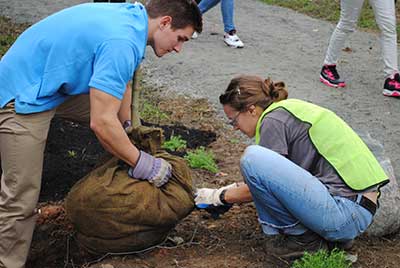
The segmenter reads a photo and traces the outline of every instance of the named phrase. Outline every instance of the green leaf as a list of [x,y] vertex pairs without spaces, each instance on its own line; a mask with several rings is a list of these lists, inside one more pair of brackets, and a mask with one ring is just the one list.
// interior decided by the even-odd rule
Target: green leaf
[[195,168],[199,168],[203,169],[216,173],[218,172],[218,168],[215,162],[214,154],[210,151],[206,151],[204,147],[199,147],[193,152],[188,152],[184,157],[188,162],[190,167]]

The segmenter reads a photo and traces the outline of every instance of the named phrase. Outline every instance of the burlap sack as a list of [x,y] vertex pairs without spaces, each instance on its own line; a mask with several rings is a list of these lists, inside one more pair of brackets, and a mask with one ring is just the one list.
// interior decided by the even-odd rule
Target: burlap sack
[[159,189],[146,181],[129,178],[127,172],[128,166],[114,158],[92,172],[76,184],[71,190],[66,199],[65,204],[67,215],[75,227],[78,241],[91,251],[96,253],[121,252],[140,250],[162,242],[167,236],[170,230],[193,210],[194,204],[192,190],[192,181],[189,168],[183,159],[164,152],[158,152],[154,156],[165,158],[173,167],[172,177],[168,183]]

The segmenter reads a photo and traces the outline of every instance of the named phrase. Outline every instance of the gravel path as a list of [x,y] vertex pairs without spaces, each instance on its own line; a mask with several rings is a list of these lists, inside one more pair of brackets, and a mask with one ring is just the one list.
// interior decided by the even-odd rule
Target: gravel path
[[[218,104],[218,96],[226,87],[232,76],[243,73],[269,76],[276,80],[283,80],[288,84],[290,96],[307,100],[331,109],[341,116],[354,128],[359,131],[367,132],[384,144],[385,149],[394,166],[396,174],[400,174],[400,100],[381,96],[383,81],[383,64],[380,57],[380,48],[377,34],[362,32],[357,32],[352,35],[348,43],[353,52],[343,52],[338,70],[346,80],[348,85],[345,89],[333,89],[325,86],[319,82],[319,73],[330,35],[335,25],[305,16],[288,9],[270,6],[254,0],[236,1],[236,23],[239,35],[246,46],[242,49],[227,48],[222,41],[223,31],[219,5],[204,15],[204,31],[199,38],[188,43],[179,55],[168,55],[158,60],[149,49],[144,63],[147,82],[166,88],[166,94],[184,93],[196,97],[205,97],[222,113],[221,108]],[[17,22],[34,22],[47,15],[68,6],[89,1],[75,0],[0,0],[0,15],[11,17]]]

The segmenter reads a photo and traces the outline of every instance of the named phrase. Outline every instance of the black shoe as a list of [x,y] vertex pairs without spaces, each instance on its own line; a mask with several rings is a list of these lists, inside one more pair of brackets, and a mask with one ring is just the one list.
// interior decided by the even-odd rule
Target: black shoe
[[397,73],[391,77],[389,77],[385,80],[383,92],[382,91],[383,95],[391,97],[400,97],[400,77],[399,73]]
[[329,250],[332,250],[336,248],[342,250],[349,250],[353,247],[354,243],[354,239],[353,239],[351,240],[350,240],[342,242],[336,242],[330,241],[328,242],[328,246]]
[[346,86],[345,82],[341,79],[336,69],[336,65],[324,65],[320,73],[320,81],[326,85],[332,87],[344,87]]
[[295,236],[296,235],[285,236],[280,238],[278,237],[274,242],[267,244],[267,247],[265,248],[266,252],[276,255],[281,258],[289,260],[293,260],[299,258],[303,256],[305,252],[313,253],[322,250],[328,250],[328,245],[327,241],[317,234],[311,231],[306,231],[304,234]]

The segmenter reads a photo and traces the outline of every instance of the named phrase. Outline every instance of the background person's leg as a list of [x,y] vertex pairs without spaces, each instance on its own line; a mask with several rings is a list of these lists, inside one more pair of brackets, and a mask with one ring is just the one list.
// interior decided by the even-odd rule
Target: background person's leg
[[233,30],[236,30],[233,19],[234,17],[234,0],[221,0],[221,12],[223,20],[224,28],[224,32],[227,33],[228,33]]
[[201,0],[201,1],[198,6],[202,14],[206,13],[207,11],[217,5],[221,0]]
[[43,156],[49,127],[51,119],[54,115],[54,111],[25,115],[16,115],[13,108],[0,109],[0,147],[2,171],[0,197],[0,267],[15,268],[20,268],[24,266],[29,250],[36,219],[35,211],[40,191],[43,161]]
[[381,36],[380,40],[382,48],[382,55],[384,63],[384,72],[385,78],[389,77],[398,72],[397,38],[396,25],[395,6],[393,0],[370,0],[370,4],[374,11],[376,21],[379,28],[381,32]]
[[243,48],[244,46],[243,42],[240,39],[237,34],[236,28],[233,21],[234,13],[234,0],[222,0],[221,3],[221,11],[223,19],[224,27],[224,42],[229,46],[235,48]]
[[341,0],[340,11],[340,19],[330,39],[329,44],[324,61],[324,64],[330,65],[332,64],[336,64],[341,53],[341,51],[345,44],[346,39],[350,33],[354,32],[357,23],[363,4],[364,0]]

